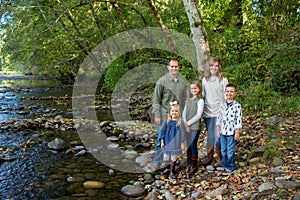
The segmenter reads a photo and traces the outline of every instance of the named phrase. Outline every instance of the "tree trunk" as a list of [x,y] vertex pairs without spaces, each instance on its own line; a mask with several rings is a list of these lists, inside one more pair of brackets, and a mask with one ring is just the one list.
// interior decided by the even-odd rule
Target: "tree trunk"
[[206,34],[205,28],[199,11],[197,7],[196,2],[195,0],[183,0],[183,1],[187,15],[189,20],[192,39],[195,45],[197,54],[197,58],[198,70],[200,74],[202,74],[205,68],[209,54],[209,47]]
[[156,6],[155,5],[153,1],[154,0],[148,0],[148,4],[150,5],[152,12],[153,12],[156,19],[162,29],[165,29],[166,27],[160,15],[159,14],[159,13]]

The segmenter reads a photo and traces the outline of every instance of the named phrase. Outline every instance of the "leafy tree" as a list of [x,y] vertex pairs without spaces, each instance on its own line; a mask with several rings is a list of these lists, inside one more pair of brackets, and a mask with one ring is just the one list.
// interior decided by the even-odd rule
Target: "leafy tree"
[[[0,5],[1,23],[1,58],[2,68],[11,68],[27,74],[55,76],[59,76],[70,80],[74,80],[80,65],[92,49],[109,37],[126,30],[143,27],[161,27],[175,30],[192,37],[193,33],[184,2],[180,0],[147,0],[134,2],[129,0],[119,1],[76,0],[72,1],[48,0],[3,0]],[[215,1],[207,0],[192,1],[200,14],[202,22],[201,27],[205,27],[205,39],[209,45],[209,55],[220,57],[224,62],[224,72],[231,82],[236,83],[242,91],[239,97],[245,104],[249,104],[249,108],[259,104],[263,95],[270,95],[270,104],[258,106],[258,110],[269,110],[276,97],[284,98],[288,101],[294,101],[293,96],[299,96],[299,20],[300,14],[298,0],[283,1],[279,0],[270,1],[266,0],[219,0]],[[138,65],[158,60],[162,57],[167,58],[171,53],[150,49],[129,53],[114,61],[107,70],[103,79],[106,89],[112,90],[120,77],[129,70]],[[195,78],[193,69],[183,60],[182,74],[191,79]]]

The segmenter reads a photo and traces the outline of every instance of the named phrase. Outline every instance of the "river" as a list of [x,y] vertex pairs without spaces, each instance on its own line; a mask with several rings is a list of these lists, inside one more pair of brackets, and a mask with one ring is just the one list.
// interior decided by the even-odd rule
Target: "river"
[[[115,170],[114,175],[109,175],[109,168],[101,163],[90,154],[82,156],[75,156],[64,151],[51,151],[47,145],[51,137],[45,137],[38,143],[24,148],[24,144],[31,139],[33,135],[39,134],[42,130],[35,130],[27,129],[15,131],[5,131],[1,128],[0,135],[0,148],[1,158],[6,158],[0,160],[0,199],[130,199],[121,193],[121,188],[136,177],[136,174],[125,173]],[[72,89],[72,85],[63,85],[60,81],[55,79],[29,77],[23,76],[0,76],[0,122],[4,124],[12,120],[32,119],[42,117],[47,118],[53,118],[58,115],[68,118],[72,118],[72,108],[71,103]],[[67,142],[72,142],[78,145],[83,145],[75,130],[68,131],[53,131],[54,136],[58,135]],[[106,185],[100,189],[83,189],[83,183],[90,180],[103,182]],[[108,109],[100,110],[96,112],[99,120],[112,120],[112,114]]]

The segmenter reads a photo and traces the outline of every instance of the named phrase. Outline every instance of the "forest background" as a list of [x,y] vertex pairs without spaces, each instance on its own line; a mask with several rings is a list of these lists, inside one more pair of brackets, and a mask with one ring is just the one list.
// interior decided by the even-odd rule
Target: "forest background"
[[[100,1],[94,0],[75,0],[71,1],[49,0],[2,0],[0,13],[1,17],[0,44],[0,66],[3,74],[12,71],[28,75],[35,75],[59,77],[71,82],[75,80],[80,65],[89,53],[101,42],[121,32],[133,29],[147,27],[159,27],[163,24],[167,29],[171,29],[186,35],[190,36],[191,32],[186,11],[182,0],[140,0],[136,1],[128,0],[117,1],[107,0]],[[207,35],[210,51],[210,56],[220,57],[223,62],[223,71],[229,81],[238,85],[238,100],[243,106],[244,112],[266,117],[282,113],[290,115],[296,114],[300,107],[299,84],[299,73],[300,43],[299,38],[300,22],[300,4],[298,0],[283,1],[279,0],[200,0],[195,2],[200,13]],[[127,72],[136,66],[147,63],[156,63],[166,64],[168,58],[178,56],[169,52],[155,49],[141,49],[124,55],[115,60],[106,70],[101,82],[101,92],[111,93],[119,79]],[[181,73],[187,80],[198,79],[198,74],[185,59],[180,59]],[[155,86],[150,83],[147,87],[151,90]]]

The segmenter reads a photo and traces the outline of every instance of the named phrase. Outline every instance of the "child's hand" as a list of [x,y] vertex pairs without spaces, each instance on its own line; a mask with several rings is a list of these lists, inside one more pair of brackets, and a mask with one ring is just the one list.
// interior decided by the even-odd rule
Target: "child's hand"
[[181,143],[181,148],[182,152],[185,152],[186,148],[186,145],[183,143]]
[[164,146],[164,141],[161,141],[161,148],[165,147]]
[[240,136],[239,133],[235,133],[234,138],[237,142],[238,141],[240,140]]
[[186,121],[184,124],[185,125],[185,129],[187,133],[190,133],[190,128],[187,123]]
[[240,140],[240,129],[236,129],[234,137],[235,140],[238,141]]

